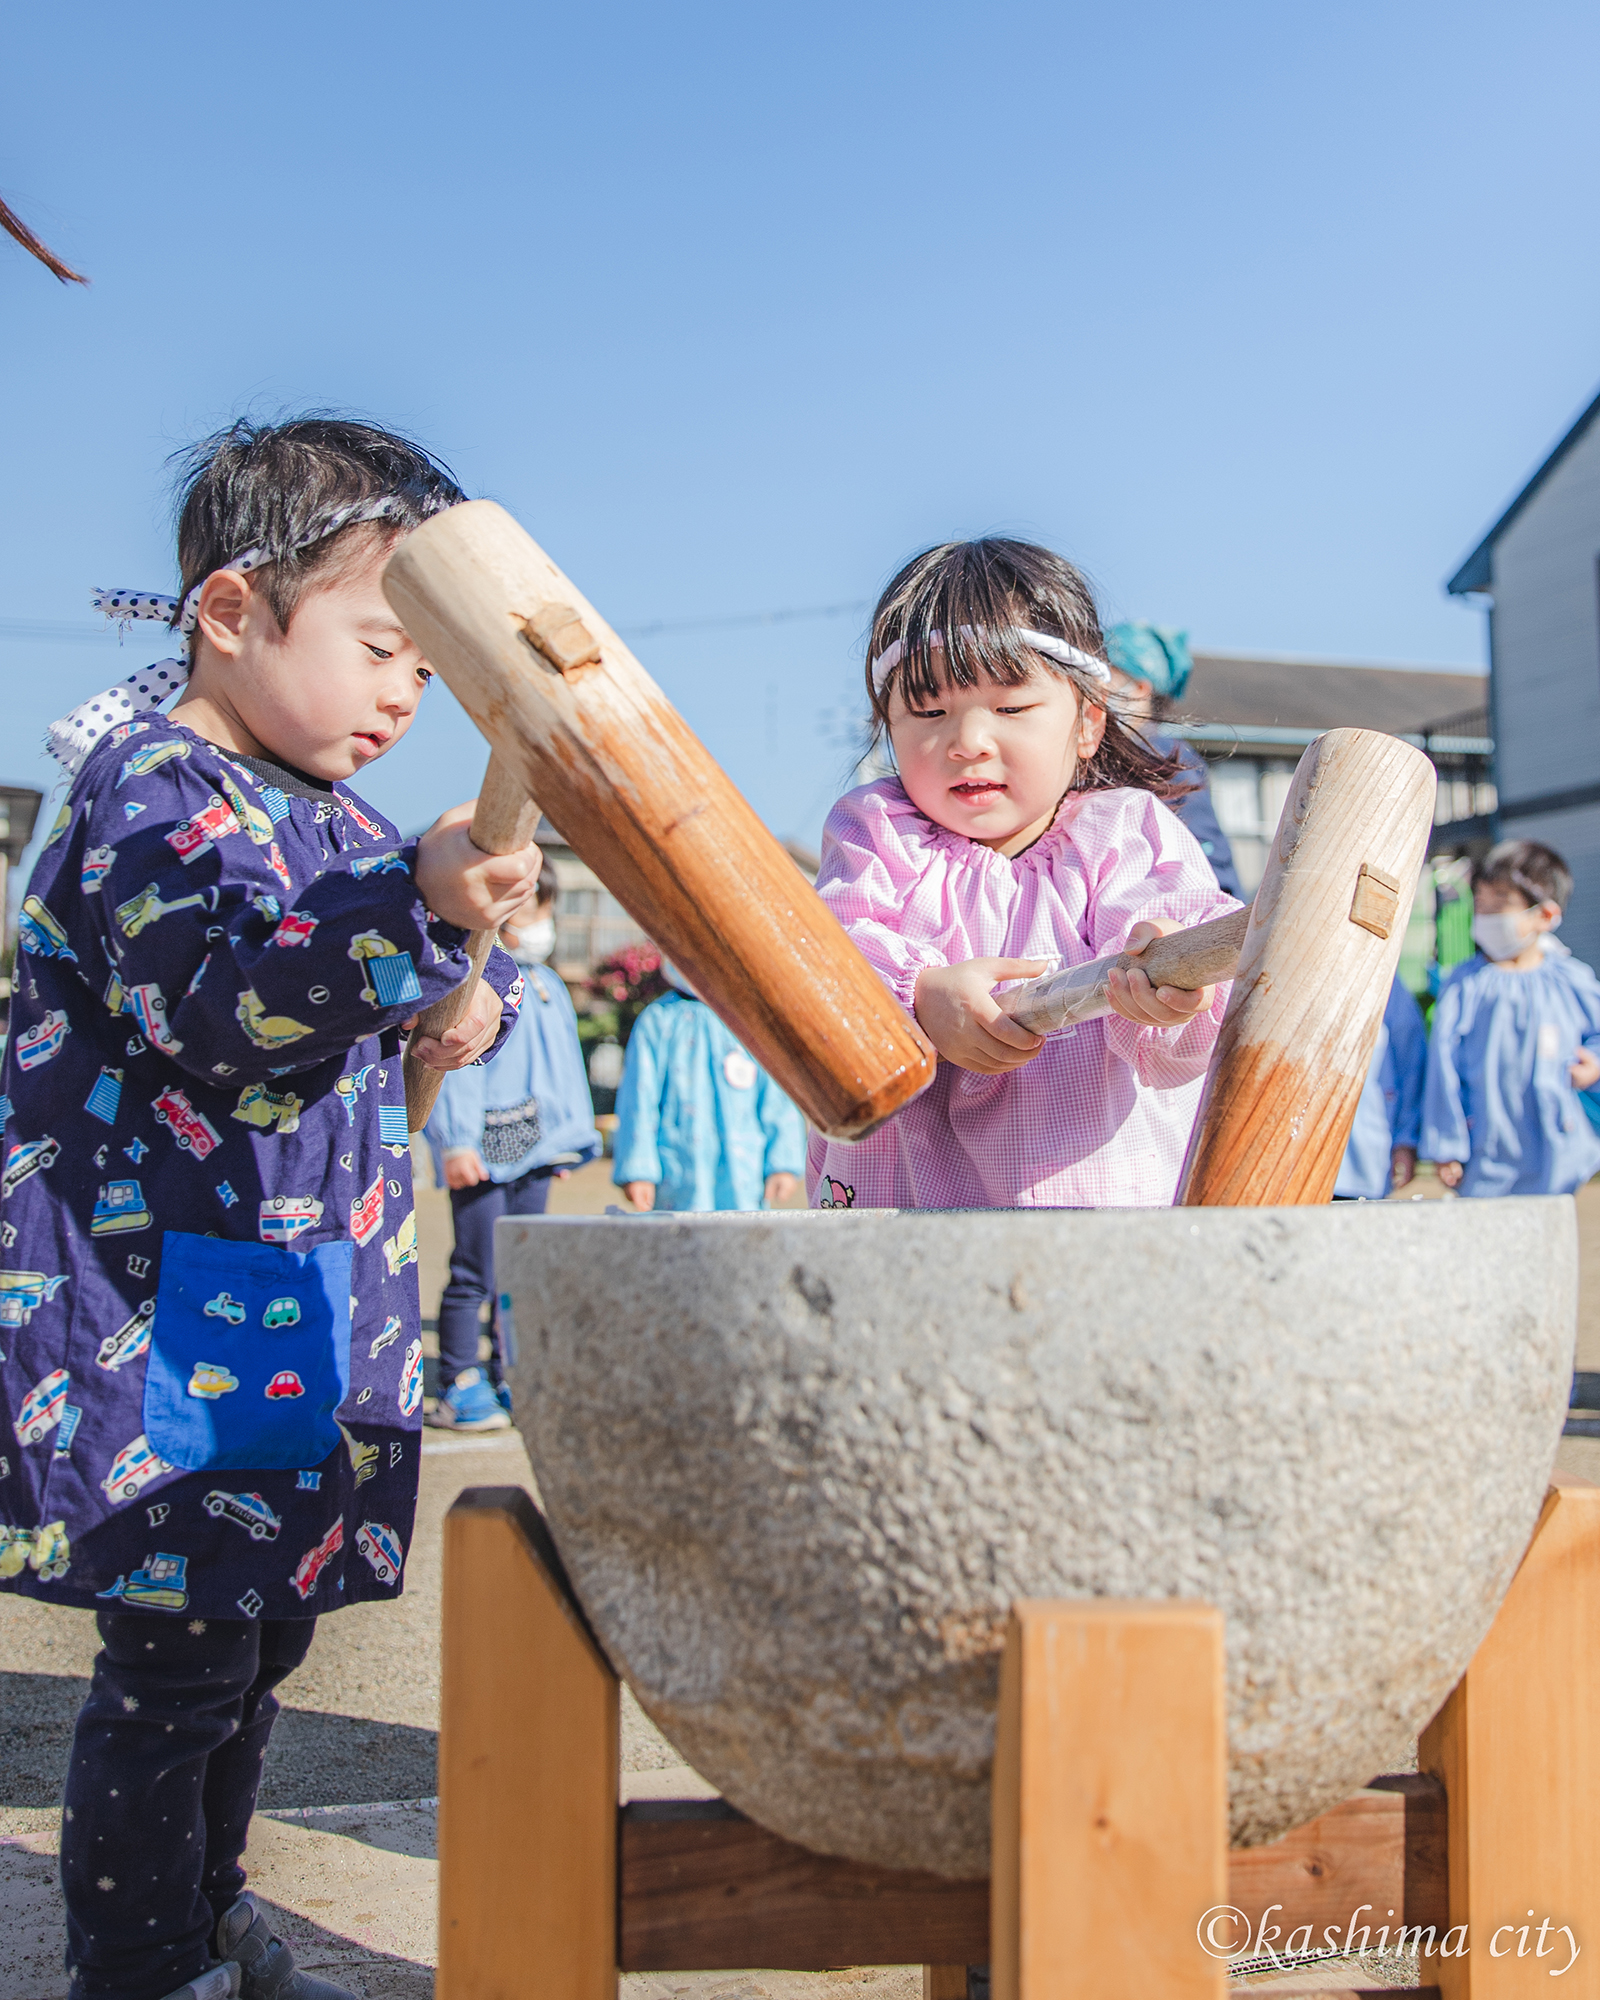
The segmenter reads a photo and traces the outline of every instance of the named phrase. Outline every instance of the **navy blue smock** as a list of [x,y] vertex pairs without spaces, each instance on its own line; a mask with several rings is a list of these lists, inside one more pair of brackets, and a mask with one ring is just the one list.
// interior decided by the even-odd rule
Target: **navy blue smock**
[[[0,1233],[0,1586],[56,1602],[224,1617],[300,1618],[398,1591],[415,1508],[422,1381],[416,1235],[398,1023],[458,985],[468,970],[462,932],[427,916],[413,878],[414,847],[346,792],[230,757],[185,727],[159,716],[119,726],[88,757],[41,854],[23,907],[10,1036],[0,1083],[6,1097]],[[515,1017],[516,967],[497,951],[487,974]]]

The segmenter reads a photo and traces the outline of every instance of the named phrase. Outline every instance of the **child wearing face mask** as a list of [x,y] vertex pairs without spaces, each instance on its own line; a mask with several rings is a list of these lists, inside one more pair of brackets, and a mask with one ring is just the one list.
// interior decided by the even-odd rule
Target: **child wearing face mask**
[[994,538],[937,547],[912,560],[890,583],[875,612],[867,656],[868,694],[898,771],[852,791],[829,814],[817,887],[846,930],[943,1057],[932,1083],[896,1116],[856,1144],[811,1138],[807,1182],[818,1205],[867,1207],[1165,1206],[1172,1202],[1227,991],[1155,989],[1141,970],[1111,975],[1113,1015],[1038,1038],[1009,1019],[995,994],[1002,984],[1128,949],[1238,907],[1169,803],[1187,792],[1180,762],[1122,719],[1091,591],[1069,562],[1038,546]]
[[502,1216],[544,1213],[552,1182],[601,1153],[572,1002],[565,985],[545,964],[555,945],[556,871],[545,862],[534,897],[508,918],[499,939],[521,968],[525,985],[521,1016],[491,1065],[456,1071],[445,1078],[426,1130],[438,1177],[450,1192],[455,1242],[438,1318],[440,1393],[425,1422],[472,1433],[504,1429],[510,1424],[510,1394],[503,1377],[504,1339],[491,1306],[491,1355],[486,1368],[479,1359],[481,1305],[496,1298],[493,1249],[494,1222]]
[[1577,1094],[1600,1082],[1600,984],[1591,968],[1574,958],[1553,936],[1573,888],[1571,872],[1558,853],[1535,841],[1507,841],[1494,848],[1473,870],[1474,938],[1480,952],[1447,977],[1435,1009],[1420,1140],[1424,1156],[1437,1162],[1440,1181],[1466,1196],[1572,1192],[1600,1170],[1600,1133],[1586,1116]]

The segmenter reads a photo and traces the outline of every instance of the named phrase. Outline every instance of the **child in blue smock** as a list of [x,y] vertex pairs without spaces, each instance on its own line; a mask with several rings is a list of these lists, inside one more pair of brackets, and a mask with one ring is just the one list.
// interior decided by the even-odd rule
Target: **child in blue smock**
[[449,1189],[454,1231],[449,1277],[441,1300],[438,1327],[440,1392],[427,1423],[475,1433],[508,1427],[511,1398],[503,1374],[502,1329],[492,1306],[490,1319],[491,1357],[487,1371],[479,1364],[480,1310],[485,1300],[495,1301],[494,1224],[502,1216],[544,1214],[552,1182],[601,1153],[574,1011],[565,983],[544,964],[555,944],[556,872],[547,861],[535,899],[502,927],[499,941],[522,969],[526,988],[520,1017],[492,1062],[446,1075],[426,1131],[439,1179]]
[[1600,980],[1551,937],[1570,896],[1573,877],[1561,857],[1540,842],[1514,841],[1499,844],[1473,871],[1474,935],[1479,954],[1447,975],[1435,1011],[1423,1113],[1422,1152],[1439,1164],[1439,1179],[1465,1196],[1572,1192],[1600,1170],[1600,1133],[1585,1115],[1578,1093],[1600,1081]]
[[627,1045],[625,1067],[617,1099],[613,1179],[637,1208],[679,1211],[752,1210],[778,1205],[794,1194],[805,1163],[806,1133],[802,1116],[674,967],[663,963],[663,974],[676,990],[651,1003],[638,1017]]
[[1427,1056],[1427,1037],[1419,1005],[1398,978],[1393,982],[1333,1198],[1379,1200],[1410,1183],[1415,1173]]
[[[308,1651],[318,1614],[399,1593],[417,1494],[422,1363],[402,1032],[468,975],[467,931],[494,927],[532,891],[538,850],[492,859],[471,846],[466,806],[407,842],[351,790],[349,780],[408,732],[430,673],[380,588],[396,540],[464,496],[416,446],[367,426],[322,418],[271,426],[235,425],[197,453],[179,519],[182,601],[123,591],[102,595],[113,615],[169,622],[189,644],[52,725],[50,746],[74,778],[25,895],[4,1072],[4,1227],[0,1231],[0,1588],[94,1612],[102,1646],[72,1743],[60,1842],[74,2000],[352,2000],[348,1991],[299,1968],[244,1886],[240,1863],[282,1682]],[[513,1019],[520,978],[505,954],[493,953],[461,1023],[438,1040],[412,1038],[422,1061],[447,1069],[486,1056]]]

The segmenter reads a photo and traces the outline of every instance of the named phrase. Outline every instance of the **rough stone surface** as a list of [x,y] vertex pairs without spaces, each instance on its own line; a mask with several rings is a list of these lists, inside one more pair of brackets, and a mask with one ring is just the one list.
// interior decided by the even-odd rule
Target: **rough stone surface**
[[985,1873],[997,1655],[1012,1600],[1089,1594],[1207,1599],[1227,1614],[1232,1838],[1241,1845],[1277,1838],[1400,1761],[1472,1656],[1528,1542],[1560,1437],[1574,1342],[1577,1244],[1570,1201],[1545,1199],[1258,1210],[883,1212],[590,1219],[501,1224],[500,1258],[519,1333],[516,1404],[557,1542],[599,1635],[646,1710],[689,1762],[760,1823],[818,1850],[967,1877]]

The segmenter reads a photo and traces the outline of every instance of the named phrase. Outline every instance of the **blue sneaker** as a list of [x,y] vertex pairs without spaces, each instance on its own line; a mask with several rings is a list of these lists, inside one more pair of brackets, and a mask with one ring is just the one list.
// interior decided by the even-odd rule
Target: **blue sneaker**
[[511,1419],[498,1400],[482,1369],[475,1366],[460,1372],[449,1389],[436,1402],[426,1421],[432,1426],[476,1433],[509,1429]]
[[494,1385],[494,1392],[497,1400],[509,1418],[512,1414],[512,1400],[508,1384],[503,1380]]

